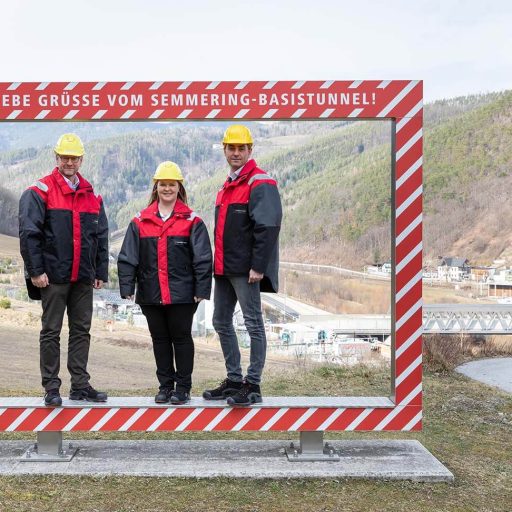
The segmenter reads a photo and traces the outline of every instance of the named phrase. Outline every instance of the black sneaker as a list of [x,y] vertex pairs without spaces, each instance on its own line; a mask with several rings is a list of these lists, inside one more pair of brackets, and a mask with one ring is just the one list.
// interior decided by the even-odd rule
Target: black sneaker
[[159,391],[155,397],[155,402],[158,403],[168,403],[172,394],[174,390],[171,388],[164,388],[159,390]]
[[84,400],[92,402],[107,402],[107,393],[95,390],[91,385],[87,387],[82,389],[71,389],[69,397],[72,400]]
[[59,389],[51,389],[46,392],[44,398],[44,402],[46,406],[61,406],[62,404],[62,399],[59,392]]
[[191,399],[190,394],[191,393],[183,391],[177,390],[172,392],[172,394],[170,398],[170,403],[173,404],[177,405],[184,404],[190,401]]
[[244,382],[240,390],[235,394],[231,396],[227,399],[227,404],[233,406],[241,406],[250,405],[254,403],[262,403],[262,397],[260,387],[259,385],[250,383],[248,382]]
[[231,379],[225,378],[220,384],[217,388],[212,389],[204,391],[202,396],[206,400],[223,400],[232,395],[236,394],[242,387],[242,382],[236,382],[229,380]]

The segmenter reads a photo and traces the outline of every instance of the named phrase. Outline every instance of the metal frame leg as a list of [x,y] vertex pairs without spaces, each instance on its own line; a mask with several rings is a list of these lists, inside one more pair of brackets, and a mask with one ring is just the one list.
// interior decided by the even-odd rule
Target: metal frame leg
[[21,457],[19,461],[32,462],[69,462],[74,456],[79,449],[69,444],[68,450],[63,448],[62,435],[62,431],[53,431],[51,432],[37,432],[37,442],[28,448]]
[[305,461],[309,462],[314,461],[325,461],[332,462],[340,460],[340,456],[328,442],[324,444],[323,439],[324,431],[300,431],[300,446],[296,447],[293,442],[285,450],[289,462],[296,462]]

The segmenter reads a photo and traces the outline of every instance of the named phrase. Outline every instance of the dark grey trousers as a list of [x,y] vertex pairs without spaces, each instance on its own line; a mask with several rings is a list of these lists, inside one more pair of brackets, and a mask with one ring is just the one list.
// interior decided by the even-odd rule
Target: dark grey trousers
[[71,388],[76,389],[82,389],[89,385],[90,376],[87,372],[87,366],[90,343],[90,332],[93,304],[93,288],[91,284],[79,283],[69,283],[65,284],[51,284],[47,287],[41,289],[43,314],[42,315],[42,329],[40,333],[40,367],[42,379],[42,385],[46,391],[60,387],[62,381],[59,377],[60,365],[60,336],[64,317],[64,313],[67,309],[69,332],[67,367],[71,377]]

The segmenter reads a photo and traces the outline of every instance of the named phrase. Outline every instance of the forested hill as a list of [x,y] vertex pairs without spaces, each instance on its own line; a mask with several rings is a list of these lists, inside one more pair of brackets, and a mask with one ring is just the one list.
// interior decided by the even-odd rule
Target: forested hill
[[[285,258],[303,261],[336,263],[356,267],[389,256],[390,177],[390,122],[273,122],[251,124],[257,143],[254,154],[260,166],[277,178],[282,194],[285,213],[281,243]],[[425,154],[424,249],[427,262],[439,255],[455,255],[468,258],[473,262],[488,263],[498,257],[512,258],[512,230],[508,191],[512,190],[512,91],[445,100],[425,106]],[[168,126],[88,141],[83,171],[104,198],[113,230],[122,228],[147,199],[151,176],[157,164],[164,159],[176,160],[183,168],[192,205],[211,226],[214,196],[225,176],[226,168],[219,142],[225,124],[172,124]],[[25,187],[53,168],[51,147],[41,148],[20,148],[0,153],[0,183],[17,197]]]
[[[187,185],[193,186],[193,182],[211,173],[222,161],[222,153],[213,149],[213,142],[219,138],[219,128],[206,127],[202,128],[184,125],[171,130],[145,131],[132,133],[92,141],[86,145],[86,153],[81,171],[93,184],[97,193],[102,194],[112,228],[124,227],[129,219],[136,212],[128,206],[125,217],[118,219],[119,211],[135,199],[148,196],[151,178],[158,163],[167,159],[178,161],[187,172]],[[7,187],[17,196],[29,185],[52,170],[55,165],[55,158],[51,147],[47,146],[40,149],[19,149],[0,153],[0,185]]]
[[0,187],[0,234],[15,236],[18,236],[18,226],[17,222],[18,208],[18,201],[15,195],[4,187]]
[[[208,178],[226,165],[220,143],[224,129],[229,123],[170,123],[158,130],[146,130],[124,133],[118,136],[91,140],[85,145],[86,152],[81,170],[85,177],[93,183],[96,192],[102,194],[112,229],[124,228],[131,217],[148,200],[151,183],[151,179],[157,165],[164,160],[173,160],[181,166],[185,175],[187,191],[193,192],[198,183]],[[0,185],[8,188],[18,197],[25,188],[52,170],[55,165],[55,159],[51,146],[47,145],[41,148],[27,147],[0,152]],[[347,123],[338,122],[328,123],[289,123],[250,123],[255,135],[259,140],[259,154],[281,148],[284,143],[287,147],[300,145],[303,140],[309,140],[311,133],[327,133],[335,126],[340,126]],[[61,132],[74,129],[81,134],[75,123],[62,123]],[[50,132],[53,136],[54,129],[52,125]],[[42,130],[50,129],[43,125]]]
[[[368,263],[389,258],[390,168],[389,124],[366,122],[333,129],[330,134],[314,137],[297,148],[264,156],[259,163],[277,178],[281,186],[286,216],[282,238],[282,252],[285,257],[294,260],[344,264],[357,266],[361,261]],[[503,93],[441,101],[425,107],[424,153],[424,236],[425,264],[434,263],[439,255],[456,255],[470,259],[474,263],[489,263],[502,256],[512,264],[512,220],[510,202],[512,187],[512,90]],[[208,190],[217,187],[222,180],[220,175],[199,184],[194,202],[204,209]]]

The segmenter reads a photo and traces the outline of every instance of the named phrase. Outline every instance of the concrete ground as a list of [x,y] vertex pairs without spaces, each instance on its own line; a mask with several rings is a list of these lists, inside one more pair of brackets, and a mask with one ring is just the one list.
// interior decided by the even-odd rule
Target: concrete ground
[[456,371],[478,381],[501,389],[512,394],[512,358],[492,358],[488,359],[477,360],[466,363],[456,368]]
[[[20,457],[30,444],[26,441],[5,441],[0,443],[0,475],[53,474],[103,476],[110,475],[211,478],[215,477],[288,478],[330,478],[408,480],[427,482],[453,482],[453,474],[417,441],[373,440],[330,441],[331,445],[340,457],[340,461],[304,462],[289,462],[284,451],[291,441],[142,441],[81,440],[71,442],[80,449],[71,462],[21,462]],[[63,446],[68,449],[69,440]]]

